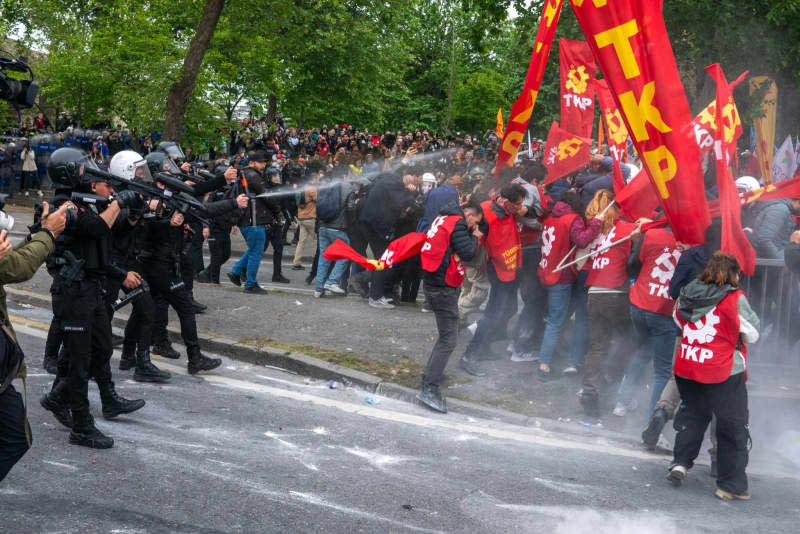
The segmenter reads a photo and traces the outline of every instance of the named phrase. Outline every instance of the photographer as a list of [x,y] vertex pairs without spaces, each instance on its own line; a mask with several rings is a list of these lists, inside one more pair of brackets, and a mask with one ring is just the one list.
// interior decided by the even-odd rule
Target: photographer
[[[13,248],[5,230],[0,231],[0,321],[5,337],[5,354],[0,358],[0,362],[9,363],[12,348],[10,341],[16,342],[16,337],[8,317],[5,290],[1,287],[7,284],[23,282],[31,278],[53,250],[55,240],[64,229],[66,220],[66,205],[48,216],[49,206],[44,202],[42,230],[33,234]],[[16,377],[25,378],[25,368],[24,361],[20,360],[11,367],[0,366],[0,481],[2,481],[13,466],[23,456],[30,446],[32,439],[26,417],[26,410],[21,396],[10,382]]]
[[58,373],[50,393],[41,400],[42,407],[54,413],[59,422],[72,428],[69,438],[70,443],[95,448],[111,448],[114,442],[97,429],[89,410],[88,381],[92,376],[98,384],[104,417],[108,419],[138,410],[145,405],[144,400],[128,400],[119,396],[114,387],[109,362],[112,354],[111,326],[104,300],[104,287],[110,264],[109,252],[112,227],[122,208],[139,205],[142,200],[132,191],[122,191],[100,212],[95,204],[85,203],[71,198],[73,192],[91,193],[109,199],[114,189],[103,179],[86,173],[86,168],[94,164],[80,149],[62,148],[54,152],[48,163],[48,174],[57,188],[54,204],[66,206],[72,215],[65,231],[57,240],[55,249],[47,261],[48,270],[54,278],[51,288],[54,321],[61,325],[66,357],[58,361]]

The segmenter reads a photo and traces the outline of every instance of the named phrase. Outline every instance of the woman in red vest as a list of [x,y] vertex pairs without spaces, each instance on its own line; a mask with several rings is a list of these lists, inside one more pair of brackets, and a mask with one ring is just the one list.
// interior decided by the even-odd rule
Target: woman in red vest
[[[566,257],[573,246],[580,249],[588,246],[599,234],[601,227],[601,219],[594,218],[587,222],[584,218],[580,196],[574,189],[563,193],[560,201],[553,206],[550,214],[544,218],[542,232],[542,259],[539,264],[538,271],[539,278],[547,290],[547,318],[539,356],[540,360],[539,373],[543,378],[550,375],[550,365],[563,325],[568,318],[570,309],[574,307],[575,297],[578,293],[574,286],[578,283],[578,277],[573,267],[555,271],[560,261]],[[586,334],[580,326],[576,324],[576,331],[572,333],[569,357],[569,367],[576,371],[582,363]],[[564,263],[571,261],[572,257],[565,259]]]
[[724,500],[749,499],[747,477],[745,471],[748,461],[748,401],[746,387],[746,345],[758,341],[760,321],[752,310],[744,293],[739,288],[740,265],[733,256],[716,251],[698,278],[684,287],[676,304],[673,316],[681,332],[681,341],[675,356],[674,372],[682,403],[674,423],[677,430],[674,452],[674,459],[667,478],[677,486],[682,483],[699,453],[705,431],[714,414],[717,418],[717,497]]
[[[632,328],[629,311],[627,266],[632,246],[631,239],[612,247],[606,248],[612,243],[629,235],[637,235],[639,231],[637,225],[619,219],[619,210],[614,202],[612,191],[602,189],[597,192],[587,208],[587,216],[604,213],[600,233],[589,247],[589,251],[598,251],[587,259],[585,266],[587,271],[589,343],[583,380],[583,388],[580,400],[586,414],[593,417],[600,417],[599,394],[605,383],[604,373],[607,354],[613,333],[617,332],[624,345],[630,341]],[[615,356],[614,367],[622,374],[632,350],[621,349]]]

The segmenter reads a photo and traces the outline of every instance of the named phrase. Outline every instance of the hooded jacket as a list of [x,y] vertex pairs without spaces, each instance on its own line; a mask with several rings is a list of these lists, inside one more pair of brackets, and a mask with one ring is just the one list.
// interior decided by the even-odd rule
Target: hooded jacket
[[[696,278],[682,289],[674,311],[674,319],[680,329],[680,324],[677,320],[677,316],[690,323],[694,323],[700,320],[730,293],[736,290],[732,285],[726,285],[721,287],[703,282]],[[750,344],[757,342],[759,337],[760,320],[750,306],[746,297],[743,293],[738,300],[738,307],[741,341]],[[733,365],[731,369],[731,376],[743,372],[745,368],[745,359],[738,346],[734,353]]]
[[770,259],[784,259],[784,249],[788,243],[794,226],[793,209],[790,199],[777,199],[765,202],[755,219],[753,240],[758,257]]
[[[426,284],[438,287],[446,287],[445,275],[450,264],[450,258],[451,254],[455,254],[459,256],[463,263],[472,260],[476,253],[478,248],[478,239],[470,233],[465,220],[463,218],[456,223],[450,236],[450,245],[449,250],[445,253],[441,264],[437,270],[433,272],[423,271],[423,279]],[[440,210],[439,215],[458,215],[463,217],[463,213],[459,207],[457,202],[452,202],[447,204]]]
[[413,197],[403,184],[402,176],[398,174],[388,174],[379,178],[371,187],[360,217],[360,221],[369,227],[382,238],[388,240],[394,235],[395,226],[402,211],[413,204]]

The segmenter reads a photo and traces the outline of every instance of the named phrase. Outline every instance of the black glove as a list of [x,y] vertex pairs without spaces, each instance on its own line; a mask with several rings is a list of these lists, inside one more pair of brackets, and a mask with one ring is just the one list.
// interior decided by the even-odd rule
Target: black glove
[[119,208],[141,208],[143,201],[138,193],[130,190],[123,190],[115,193],[114,197],[118,204]]

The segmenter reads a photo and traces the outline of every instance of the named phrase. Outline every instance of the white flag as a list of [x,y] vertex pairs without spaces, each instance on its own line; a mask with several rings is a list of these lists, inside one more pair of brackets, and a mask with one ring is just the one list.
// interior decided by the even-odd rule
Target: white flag
[[772,183],[778,183],[792,177],[797,166],[795,150],[790,136],[787,137],[776,153],[774,158],[772,170]]

